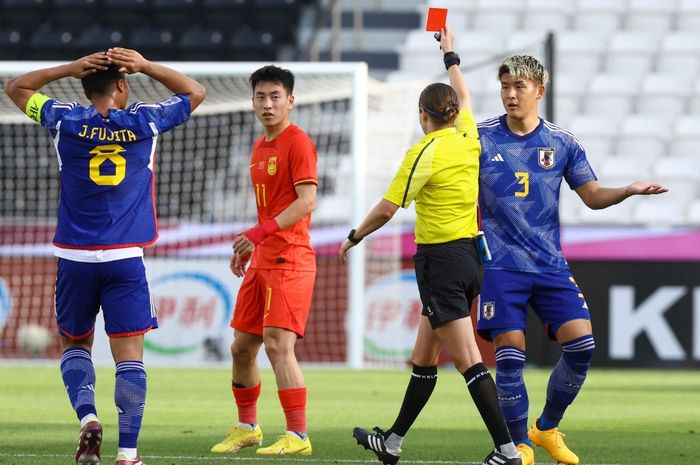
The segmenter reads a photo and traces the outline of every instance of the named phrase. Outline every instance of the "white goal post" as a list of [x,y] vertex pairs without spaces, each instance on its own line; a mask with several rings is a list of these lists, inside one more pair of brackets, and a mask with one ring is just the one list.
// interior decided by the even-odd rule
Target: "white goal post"
[[[386,84],[369,79],[366,63],[321,63],[291,62],[277,64],[295,73],[295,107],[289,118],[309,134],[318,148],[319,188],[317,207],[312,219],[312,238],[320,266],[306,337],[298,345],[299,359],[307,363],[340,364],[357,369],[368,365],[403,366],[415,334],[415,283],[408,284],[412,212],[402,212],[386,227],[352,250],[348,268],[338,265],[337,249],[351,227],[358,225],[386,188],[416,132],[416,98],[425,83]],[[170,62],[165,64],[199,80],[208,88],[207,98],[186,124],[160,137],[157,149],[156,182],[160,237],[155,247],[147,249],[146,260],[153,292],[158,297],[160,328],[147,337],[147,360],[167,364],[227,360],[231,330],[226,324],[238,284],[227,268],[232,236],[255,221],[255,208],[247,168],[252,141],[263,132],[252,111],[249,74],[268,63],[242,62]],[[17,344],[18,329],[34,323],[53,329],[53,284],[55,265],[50,244],[58,199],[58,166],[48,132],[22,114],[3,92],[0,96],[0,295],[0,359],[35,357]],[[140,74],[129,76],[131,100],[158,101],[170,94],[163,86]],[[47,85],[42,91],[57,100],[86,102],[78,79],[67,78]],[[0,62],[0,80],[32,70],[59,64],[50,62]],[[41,356],[56,357],[60,348],[53,342]]]

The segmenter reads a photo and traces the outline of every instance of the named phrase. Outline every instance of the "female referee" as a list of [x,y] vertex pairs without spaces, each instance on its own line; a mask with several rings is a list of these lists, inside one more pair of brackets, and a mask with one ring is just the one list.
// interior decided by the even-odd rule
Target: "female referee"
[[480,147],[475,119],[471,113],[469,92],[459,66],[459,57],[453,50],[454,37],[450,28],[444,27],[439,36],[445,66],[448,72],[450,84],[435,83],[425,87],[419,99],[419,121],[425,136],[408,150],[400,167],[386,193],[357,228],[352,230],[339,249],[340,263],[346,263],[348,250],[389,221],[400,207],[407,208],[415,199],[416,217],[415,232],[417,247],[414,264],[423,309],[416,342],[412,354],[412,374],[398,415],[393,425],[386,431],[374,427],[374,433],[355,427],[352,434],[360,445],[373,451],[382,463],[394,465],[399,461],[403,438],[429,399],[437,381],[437,359],[443,347],[447,348],[459,373],[464,377],[473,400],[495,444],[495,449],[483,460],[486,465],[521,465],[521,459],[511,439],[499,406],[495,383],[483,363],[475,339],[470,316],[470,306],[479,293],[483,266],[474,240],[478,231],[476,210]]

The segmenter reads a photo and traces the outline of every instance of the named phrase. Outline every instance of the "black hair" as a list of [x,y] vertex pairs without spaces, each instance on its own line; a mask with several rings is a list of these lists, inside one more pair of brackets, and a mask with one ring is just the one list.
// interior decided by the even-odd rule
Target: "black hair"
[[253,92],[255,92],[256,85],[262,82],[269,82],[281,84],[289,96],[293,93],[295,78],[293,73],[287,69],[272,65],[267,65],[257,70],[250,75],[249,81]]
[[81,79],[82,86],[85,94],[88,99],[92,99],[95,94],[100,95],[106,95],[110,90],[111,86],[119,80],[125,78],[125,73],[119,71],[119,66],[112,64],[105,70],[92,73]]
[[442,83],[434,83],[427,86],[422,92],[419,99],[419,105],[429,116],[433,120],[439,123],[444,124],[454,122],[459,111],[459,100],[456,91],[449,85]]

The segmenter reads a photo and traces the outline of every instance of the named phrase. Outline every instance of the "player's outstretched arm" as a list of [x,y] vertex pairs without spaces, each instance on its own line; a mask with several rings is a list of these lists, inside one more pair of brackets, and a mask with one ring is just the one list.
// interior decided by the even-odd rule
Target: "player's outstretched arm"
[[353,242],[347,239],[341,244],[339,251],[339,258],[341,263],[345,264],[347,260],[347,251],[355,245],[357,245],[361,239],[385,225],[395,214],[399,206],[385,199],[381,199],[367,215],[358,227],[354,231],[353,237],[357,240]]
[[27,103],[33,94],[34,94],[45,85],[56,80],[67,77],[73,77],[81,79],[94,72],[106,70],[110,64],[109,59],[104,52],[99,52],[91,54],[69,63],[53,67],[36,70],[11,79],[5,83],[4,88],[6,93],[20,110],[25,111]]
[[459,57],[454,51],[454,36],[450,27],[446,25],[440,32],[440,47],[443,53],[444,62],[447,69],[451,87],[454,88],[458,96],[460,107],[471,111],[471,100],[467,84],[459,66]]
[[107,55],[113,64],[120,66],[120,70],[129,74],[140,72],[156,80],[161,83],[172,92],[176,94],[186,94],[190,99],[192,111],[203,101],[206,95],[206,90],[203,85],[178,71],[150,61],[146,59],[138,52],[134,50],[117,47],[108,50]]
[[589,208],[594,209],[603,209],[621,202],[627,198],[634,195],[653,195],[665,193],[668,189],[659,184],[646,181],[638,181],[624,187],[614,188],[601,187],[597,181],[591,181],[578,187],[575,191]]

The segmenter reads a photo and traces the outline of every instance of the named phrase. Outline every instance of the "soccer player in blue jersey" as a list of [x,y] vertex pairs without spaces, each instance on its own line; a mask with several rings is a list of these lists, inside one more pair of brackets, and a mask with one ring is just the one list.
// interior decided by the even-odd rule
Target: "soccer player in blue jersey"
[[[158,135],[184,123],[205,97],[206,90],[201,84],[174,70],[149,61],[134,50],[114,48],[104,52],[95,53],[67,64],[33,71],[7,81],[4,89],[15,104],[31,118],[48,129],[54,141],[59,161],[60,195],[57,226],[53,242],[58,262],[55,298],[55,313],[64,350],[60,366],[64,384],[81,426],[76,458],[77,465],[99,465],[102,430],[97,414],[94,396],[95,372],[91,358],[96,316],[101,306],[104,314],[105,326],[116,367],[115,402],[117,406],[119,429],[116,465],[144,465],[136,450],[146,397],[146,373],[142,362],[144,333],[157,327],[156,315],[145,274],[142,248],[156,242],[157,234],[154,200],[154,160]],[[156,104],[135,103],[127,107],[129,88],[125,75],[140,72],[167,87],[175,95]],[[67,77],[79,78],[91,105],[85,107],[78,103],[64,103],[38,92],[46,84]]]
[[[496,380],[501,406],[512,437],[521,453],[524,465],[534,465],[533,444],[545,448],[555,461],[567,464],[577,464],[580,460],[564,443],[558,426],[568,405],[572,403],[585,380],[595,347],[589,311],[586,302],[571,273],[560,246],[558,204],[562,178],[590,209],[602,209],[621,202],[632,195],[647,195],[667,192],[663,186],[641,180],[621,188],[606,188],[600,186],[581,145],[573,134],[539,117],[537,106],[544,93],[548,78],[548,71],[532,56],[516,55],[508,58],[499,66],[498,75],[501,85],[501,98],[507,114],[481,122],[478,127],[482,150],[480,158],[480,205],[483,229],[490,244],[493,260],[485,264],[485,275],[481,290],[477,329],[480,335],[494,343],[496,354]],[[549,335],[561,345],[563,355],[550,374],[544,411],[527,431],[529,402],[524,382],[526,313],[529,304],[544,324]]]

